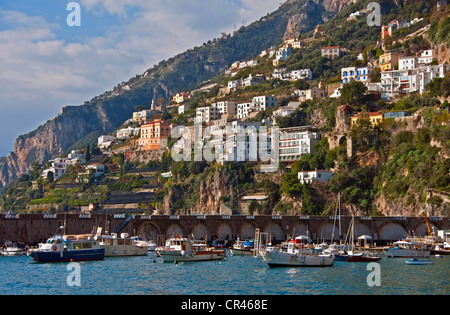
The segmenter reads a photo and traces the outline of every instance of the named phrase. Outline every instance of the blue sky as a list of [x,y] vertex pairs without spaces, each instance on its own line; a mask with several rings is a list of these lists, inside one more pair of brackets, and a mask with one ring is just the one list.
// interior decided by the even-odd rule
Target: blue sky
[[221,32],[232,32],[235,24],[239,29],[244,19],[248,24],[277,9],[281,0],[87,0],[77,0],[81,8],[81,27],[69,27],[66,22],[67,15],[71,12],[66,10],[67,4],[73,1],[59,0],[0,0],[0,135],[0,156],[5,156],[13,149],[14,141],[19,135],[28,133],[58,114],[64,105],[78,105],[112,88],[119,83],[145,71],[161,61],[221,35]]

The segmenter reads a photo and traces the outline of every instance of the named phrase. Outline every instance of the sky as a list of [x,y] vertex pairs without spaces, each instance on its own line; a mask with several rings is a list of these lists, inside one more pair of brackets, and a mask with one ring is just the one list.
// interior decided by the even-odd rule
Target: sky
[[[0,0],[0,157],[13,152],[15,139],[20,135],[28,133],[60,113],[62,107],[69,105],[79,105],[111,89],[118,84],[146,71],[163,60],[220,36],[222,32],[230,33],[245,21],[247,25],[278,8],[283,0],[82,0],[75,1],[56,0]],[[79,5],[79,15],[73,17],[77,10],[67,6],[71,1]],[[69,26],[78,16],[81,26]]]

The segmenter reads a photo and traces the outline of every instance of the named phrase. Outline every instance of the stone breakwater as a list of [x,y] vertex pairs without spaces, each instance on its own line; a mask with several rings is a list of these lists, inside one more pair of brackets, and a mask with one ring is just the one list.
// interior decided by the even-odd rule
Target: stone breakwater
[[[332,216],[269,216],[222,215],[137,215],[129,217],[125,215],[101,214],[60,214],[56,215],[40,214],[26,214],[24,215],[0,215],[0,244],[7,240],[29,245],[34,245],[45,240],[56,232],[60,226],[66,225],[65,234],[86,234],[95,232],[98,226],[109,232],[126,233],[148,239],[168,238],[178,234],[182,236],[193,236],[197,239],[234,241],[238,238],[247,239],[254,237],[256,228],[269,234],[274,243],[281,242],[291,237],[306,235],[316,242],[339,240],[339,221]],[[428,226],[422,217],[355,217],[355,236],[369,235],[377,245],[382,245],[405,238],[409,235],[424,236],[428,234]],[[428,217],[431,231],[446,230],[450,229],[450,217]],[[352,218],[344,215],[341,219],[341,234],[345,237]]]

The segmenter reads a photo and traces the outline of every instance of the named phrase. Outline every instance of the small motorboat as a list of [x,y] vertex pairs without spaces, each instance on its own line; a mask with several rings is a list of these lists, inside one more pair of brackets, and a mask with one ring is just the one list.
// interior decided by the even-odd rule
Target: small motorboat
[[406,264],[411,265],[430,265],[434,264],[434,261],[432,260],[420,260],[413,258],[415,259],[406,259],[405,262]]
[[26,251],[22,248],[10,241],[6,241],[2,250],[1,254],[5,256],[15,256],[22,255],[26,254]]

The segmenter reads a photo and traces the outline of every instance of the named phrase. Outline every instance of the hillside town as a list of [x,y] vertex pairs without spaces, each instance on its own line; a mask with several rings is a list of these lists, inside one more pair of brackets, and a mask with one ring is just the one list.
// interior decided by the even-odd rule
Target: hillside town
[[[205,81],[195,89],[175,91],[169,98],[148,99],[149,105],[138,105],[129,117],[123,117],[123,124],[112,133],[97,135],[95,141],[73,148],[64,155],[46,162],[33,186],[42,190],[46,182],[65,188],[94,185],[109,185],[107,189],[97,187],[82,201],[72,202],[65,210],[88,211],[109,207],[108,203],[116,203],[116,212],[175,213],[180,210],[170,208],[175,201],[164,188],[166,183],[177,183],[188,177],[173,161],[174,154],[181,152],[186,153],[184,161],[192,161],[190,153],[205,157],[205,149],[210,153],[216,165],[226,166],[228,162],[249,165],[260,173],[270,164],[272,176],[268,181],[275,181],[283,195],[270,204],[266,190],[262,195],[254,188],[238,192],[238,204],[231,205],[236,196],[224,198],[222,191],[214,200],[214,211],[230,214],[236,212],[252,214],[259,204],[259,213],[264,212],[260,206],[265,202],[273,213],[287,212],[286,204],[299,204],[302,212],[302,198],[297,202],[303,186],[316,183],[327,185],[347,159],[368,159],[360,149],[374,144],[373,139],[367,139],[364,147],[352,134],[352,129],[360,126],[360,121],[369,121],[372,129],[367,129],[363,135],[367,137],[376,130],[398,125],[404,130],[414,130],[422,108],[398,104],[423,95],[427,101],[434,82],[448,77],[450,68],[429,44],[414,50],[399,49],[389,41],[399,34],[415,34],[423,29],[423,19],[415,18],[410,21],[396,19],[380,27],[376,42],[371,42],[364,51],[355,51],[343,45],[322,44],[312,57],[329,64],[351,64],[337,69],[338,75],[324,80],[322,73],[315,68],[296,67],[295,62],[304,51],[324,42],[320,24],[308,37],[300,36],[284,39],[279,46],[259,47],[260,53],[251,58],[235,61],[215,79]],[[44,193],[44,198],[35,198],[27,208],[31,211],[51,211],[59,209],[49,196],[55,193]],[[110,185],[135,182],[143,197],[137,202],[128,202],[137,196],[129,193],[111,190]],[[366,11],[355,11],[346,18],[351,24],[365,20]],[[351,207],[352,211],[370,211],[369,202],[364,198]],[[108,98],[133,89],[131,84],[117,87]],[[189,144],[173,133],[180,128],[185,128]],[[344,162],[328,159],[329,152],[345,158]],[[287,188],[281,188],[286,182],[297,188],[292,195]],[[205,159],[193,159],[203,171]],[[189,210],[183,205],[183,211],[196,212],[200,206],[192,206]],[[448,102],[443,102],[440,110],[448,111]],[[74,108],[65,107],[63,113]],[[372,158],[367,164],[377,162]],[[441,194],[437,198],[448,198]]]

